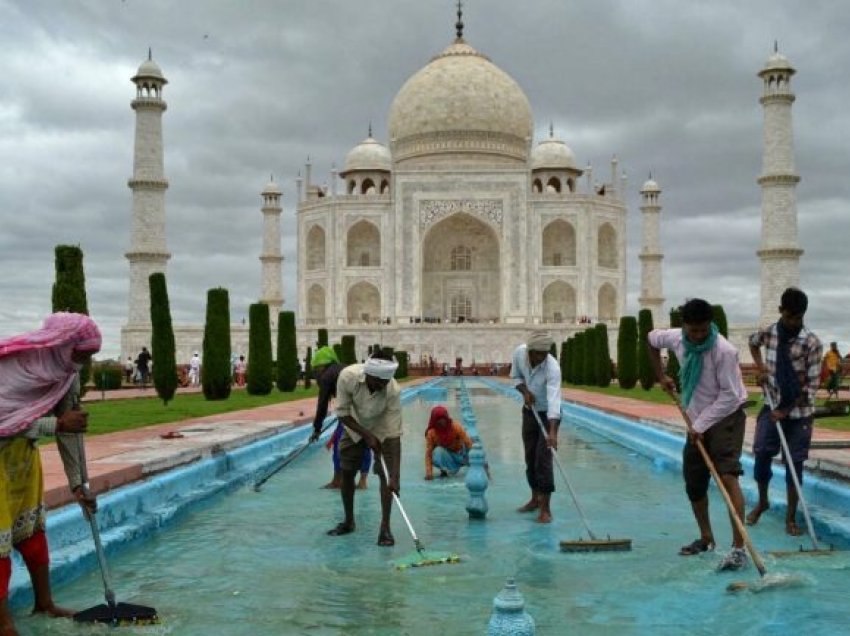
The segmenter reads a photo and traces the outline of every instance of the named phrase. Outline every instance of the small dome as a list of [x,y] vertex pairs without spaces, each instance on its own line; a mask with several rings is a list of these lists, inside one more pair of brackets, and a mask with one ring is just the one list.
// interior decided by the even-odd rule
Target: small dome
[[168,83],[159,67],[150,57],[140,65],[136,74],[132,79],[135,81],[141,79],[156,79],[160,81],[164,84]]
[[773,52],[769,57],[766,62],[764,67],[765,69],[776,70],[784,69],[789,70],[793,70],[789,61],[785,56],[777,52]]
[[544,169],[565,169],[581,171],[578,167],[575,155],[571,149],[562,141],[551,136],[549,138],[540,142],[533,149],[531,153],[531,170]]
[[661,192],[661,188],[659,186],[655,181],[650,178],[645,182],[641,188],[640,193],[656,193]]
[[391,168],[391,154],[388,148],[370,136],[369,136],[349,152],[345,161],[344,170],[340,173],[344,176],[346,173],[357,170],[382,171],[390,172]]
[[277,184],[272,179],[265,187],[262,192],[262,194],[282,194]]

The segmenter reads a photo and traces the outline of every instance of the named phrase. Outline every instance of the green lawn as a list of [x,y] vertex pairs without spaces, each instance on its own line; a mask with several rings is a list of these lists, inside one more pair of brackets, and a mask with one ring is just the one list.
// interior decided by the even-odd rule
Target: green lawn
[[[664,404],[672,404],[671,398],[656,385],[648,391],[643,390],[639,384],[633,389],[628,390],[620,388],[615,382],[608,387],[583,386],[565,385],[566,387],[614,396],[630,398]],[[850,415],[832,417],[818,417],[815,421],[815,426],[827,429],[846,431],[850,431]],[[755,416],[761,408],[761,392],[750,392],[748,397],[756,403],[747,408],[747,414]],[[819,406],[824,403],[824,399],[818,399]]]
[[[97,401],[84,401],[83,408],[90,413],[88,430],[90,434],[100,434],[132,429],[157,424],[176,422],[188,419],[253,408],[316,396],[317,389],[314,383],[308,391],[300,387],[292,393],[283,393],[274,388],[268,396],[253,396],[242,390],[233,390],[227,400],[213,401],[206,400],[202,393],[177,394],[167,406],[157,397],[154,390],[150,389],[151,397]],[[98,394],[92,391],[93,398]]]

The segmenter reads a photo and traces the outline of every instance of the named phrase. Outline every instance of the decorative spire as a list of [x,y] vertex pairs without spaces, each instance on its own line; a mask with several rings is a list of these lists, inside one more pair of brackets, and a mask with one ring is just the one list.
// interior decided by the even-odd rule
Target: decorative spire
[[457,15],[458,19],[455,26],[456,30],[457,40],[462,41],[463,39],[463,30],[464,26],[462,18],[462,1],[458,0],[457,5]]
[[272,172],[270,175],[270,182],[274,182],[274,177]]
[[550,121],[549,132],[549,138],[553,140],[554,136],[553,122]]
[[774,53],[778,53],[778,41],[776,38],[774,41]]
[[368,137],[372,138],[372,123],[370,120],[368,127]]
[[650,169],[648,179],[651,180],[652,180],[652,173]]
[[149,53],[148,60],[151,61],[152,59],[152,50],[150,46],[149,49]]

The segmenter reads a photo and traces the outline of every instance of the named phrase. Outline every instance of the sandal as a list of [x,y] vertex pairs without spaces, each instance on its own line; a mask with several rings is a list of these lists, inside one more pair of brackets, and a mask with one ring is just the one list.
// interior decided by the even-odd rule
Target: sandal
[[389,529],[380,529],[377,545],[381,546],[386,547],[394,546],[395,542],[393,535]]
[[355,531],[355,524],[348,525],[343,522],[341,522],[331,530],[327,531],[326,535],[333,536],[340,536],[345,535],[351,533]]
[[681,547],[678,555],[687,556],[693,556],[708,551],[713,551],[715,547],[714,543],[701,538],[695,540],[690,544]]

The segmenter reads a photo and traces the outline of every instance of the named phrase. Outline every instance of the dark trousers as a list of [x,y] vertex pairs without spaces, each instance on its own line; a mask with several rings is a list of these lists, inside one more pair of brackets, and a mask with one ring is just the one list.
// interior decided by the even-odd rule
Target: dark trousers
[[[524,448],[527,480],[530,487],[533,491],[545,494],[550,494],[555,490],[553,472],[552,452],[549,447],[537,421],[530,410],[522,408],[522,436]],[[547,422],[547,412],[537,412],[542,422]]]

